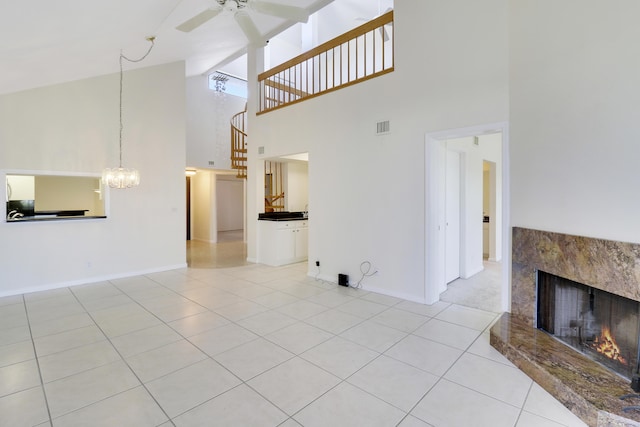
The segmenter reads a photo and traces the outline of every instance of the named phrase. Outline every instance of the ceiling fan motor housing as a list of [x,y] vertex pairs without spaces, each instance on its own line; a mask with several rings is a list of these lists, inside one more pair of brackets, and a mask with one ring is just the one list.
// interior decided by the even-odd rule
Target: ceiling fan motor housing
[[248,4],[248,0],[217,0],[218,4],[224,8],[230,11],[239,10],[246,8]]

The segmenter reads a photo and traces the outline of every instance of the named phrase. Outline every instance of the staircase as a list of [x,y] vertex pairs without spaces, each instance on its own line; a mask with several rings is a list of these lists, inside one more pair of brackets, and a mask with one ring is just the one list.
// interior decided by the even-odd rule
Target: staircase
[[282,212],[285,208],[285,194],[283,190],[284,170],[284,164],[280,162],[268,161],[264,161],[265,173],[265,207],[265,212]]
[[[256,114],[261,114],[365,81],[394,71],[394,15],[392,10],[295,58],[259,75],[258,110]],[[247,116],[247,107],[245,103],[245,109],[231,118],[231,168],[237,170],[237,178],[247,178],[247,135],[245,131]],[[270,190],[265,196],[266,212],[280,211],[285,193]]]
[[[247,178],[247,135],[245,128],[247,113],[246,103],[245,110],[231,117],[231,168],[236,169],[238,178]],[[283,190],[283,163],[277,162],[265,161],[265,212],[278,212],[284,210],[285,206],[285,194]]]
[[247,114],[247,107],[245,103],[244,111],[238,113],[232,117],[230,122],[231,126],[231,168],[236,169],[238,178],[247,178],[247,135],[245,131],[245,126]]

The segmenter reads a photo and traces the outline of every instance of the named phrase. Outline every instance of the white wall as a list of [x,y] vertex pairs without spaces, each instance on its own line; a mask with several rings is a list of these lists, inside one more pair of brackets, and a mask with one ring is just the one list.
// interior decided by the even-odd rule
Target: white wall
[[[187,149],[187,165],[191,167],[230,170],[230,120],[232,116],[244,110],[246,100],[232,95],[220,94],[208,88],[208,76],[199,75],[186,79],[186,87],[187,123],[186,127]],[[214,161],[213,166],[208,162]]]
[[291,212],[295,212],[304,211],[308,206],[308,162],[302,161],[290,161],[285,164],[285,169],[286,171],[284,183],[285,187],[285,200],[286,204],[285,209]]
[[[505,121],[507,116],[507,2],[503,0],[475,1],[470,0],[398,2],[395,10],[396,72],[286,108],[252,118],[251,145],[265,147],[265,158],[309,151],[309,271],[315,271],[314,260],[321,260],[323,277],[336,281],[338,272],[348,274],[354,280],[359,280],[361,263],[368,260],[380,273],[364,281],[365,288],[420,301],[425,299],[425,216],[424,155],[425,134],[432,131]],[[391,135],[374,136],[377,120],[391,120]],[[250,232],[248,246],[249,258],[255,258],[256,246],[255,237]],[[259,181],[250,179],[247,184],[255,186],[252,194],[258,194]],[[249,171],[259,170],[259,161],[253,157]],[[258,212],[249,212],[248,218],[255,218]]]
[[[184,65],[182,62],[124,72],[124,165],[138,168],[141,174],[141,184],[138,188],[110,191],[110,207],[107,219],[26,223],[0,223],[0,295],[7,295],[185,266],[186,255],[184,241],[185,207],[184,167],[185,163],[185,92]],[[19,170],[100,173],[104,167],[116,167],[118,160],[118,74],[113,74],[84,80],[0,96],[0,181],[5,179],[5,172]],[[4,186],[0,186],[0,198],[4,198]]]
[[35,200],[35,177],[31,175],[27,176],[14,175],[7,178],[7,191],[9,194],[7,200]]
[[218,175],[217,180],[217,192],[216,196],[217,204],[217,231],[223,231],[242,230],[244,227],[244,188],[244,183],[240,180],[235,178],[229,179],[226,176]]
[[636,23],[640,12],[640,3],[632,0],[616,0],[607,2],[570,0],[559,2],[544,0],[532,2],[511,2],[510,24],[511,92],[510,112],[511,120],[511,223],[516,226],[640,243],[640,209],[638,161],[640,157],[640,87],[637,83],[640,72],[640,57],[637,53],[637,42],[640,38],[640,26]]

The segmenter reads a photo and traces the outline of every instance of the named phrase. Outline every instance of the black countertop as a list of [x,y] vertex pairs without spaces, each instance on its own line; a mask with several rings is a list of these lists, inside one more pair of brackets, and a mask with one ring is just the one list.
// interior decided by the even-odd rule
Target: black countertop
[[101,219],[108,218],[105,216],[95,216],[75,215],[67,216],[45,215],[40,216],[28,216],[17,218],[7,219],[6,222],[9,223],[33,222],[58,221],[79,220],[94,219]]
[[269,221],[294,221],[307,220],[309,216],[306,216],[307,212],[269,212],[267,213],[259,213],[258,220]]

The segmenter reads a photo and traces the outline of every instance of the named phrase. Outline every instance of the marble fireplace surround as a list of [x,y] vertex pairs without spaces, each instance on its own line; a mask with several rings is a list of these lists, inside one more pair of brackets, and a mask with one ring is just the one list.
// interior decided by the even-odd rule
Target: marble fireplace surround
[[621,242],[515,227],[512,231],[512,298],[511,313],[505,313],[491,329],[491,344],[517,366],[571,410],[591,427],[628,426],[640,427],[640,410],[624,410],[630,406],[640,406],[640,398],[631,397],[622,401],[621,396],[635,393],[630,386],[630,382],[536,328],[536,274],[540,270],[640,302],[640,244]]

